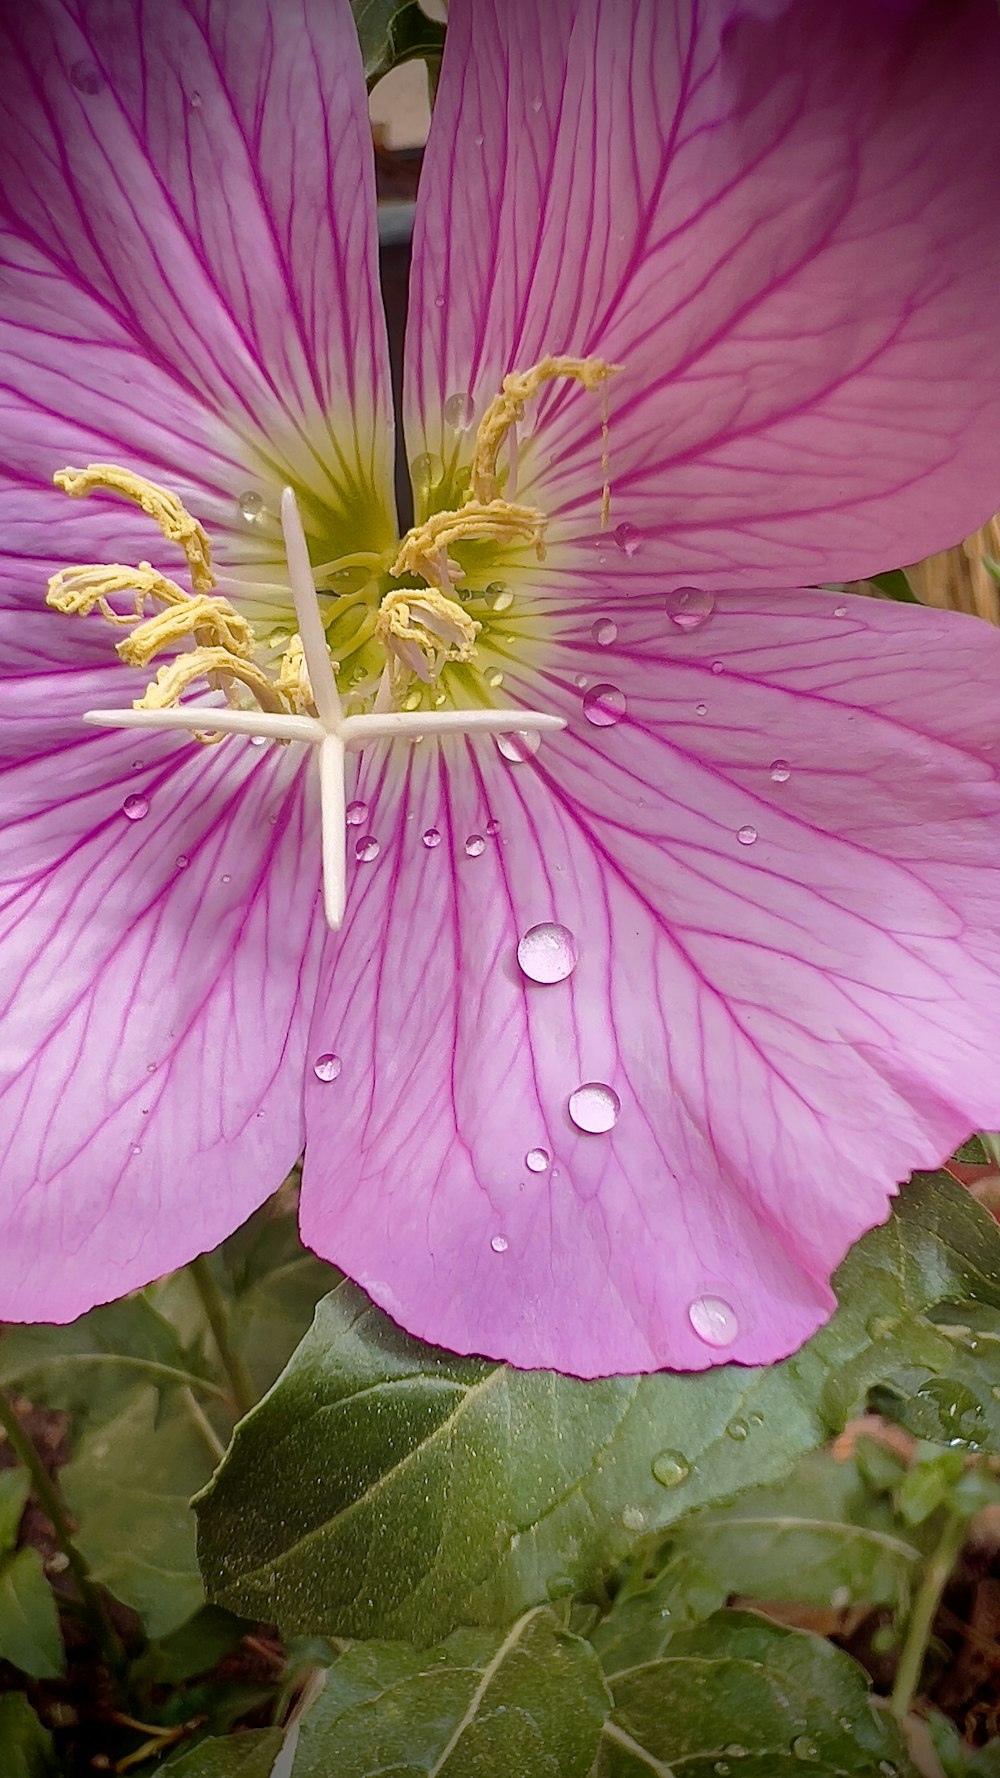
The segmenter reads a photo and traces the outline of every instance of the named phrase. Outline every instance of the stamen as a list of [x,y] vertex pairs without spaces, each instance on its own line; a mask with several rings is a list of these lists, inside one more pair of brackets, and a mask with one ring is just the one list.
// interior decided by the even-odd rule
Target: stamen
[[499,450],[510,428],[523,418],[526,402],[536,394],[545,382],[562,376],[578,381],[588,390],[596,390],[622,368],[594,356],[582,359],[564,355],[549,355],[525,371],[509,373],[503,380],[501,391],[489,405],[478,427],[472,462],[472,490],[475,497],[484,502],[492,501],[498,495],[497,464]]
[[316,708],[307,669],[301,637],[296,633],[291,636],[280,660],[277,679],[277,688],[287,701],[291,709],[300,713]]
[[176,704],[193,679],[214,674],[223,674],[239,680],[252,691],[261,708],[276,714],[285,712],[285,706],[274,684],[261,669],[250,662],[238,659],[222,648],[205,647],[181,654],[158,670],[155,681],[148,687],[142,698],[134,702],[135,709],[165,710]]
[[472,658],[475,650],[475,639],[482,626],[467,615],[455,601],[430,585],[420,589],[398,588],[386,594],[378,612],[376,632],[393,669],[394,688],[400,690],[411,674],[427,685],[436,679],[446,661],[463,662]]
[[544,559],[545,514],[536,508],[516,505],[497,497],[485,502],[471,497],[461,509],[440,511],[406,534],[390,573],[394,577],[410,573],[445,591],[464,576],[460,564],[448,558],[448,548],[463,540],[490,540],[509,544],[522,539],[533,544],[539,560]]
[[[122,564],[79,564],[61,570],[49,578],[45,602],[63,614],[88,616],[96,606],[108,622],[117,626],[129,626],[141,621],[145,613],[145,601],[149,596],[170,604],[188,597],[182,588],[153,569],[149,563],[143,561],[137,568]],[[135,600],[133,613],[119,614],[108,603],[109,597],[128,592]]]
[[167,540],[179,544],[187,559],[193,585],[197,591],[207,592],[215,585],[209,539],[200,523],[189,514],[178,497],[171,492],[131,471],[112,464],[93,463],[80,470],[70,467],[55,473],[54,483],[74,498],[84,496],[97,489],[113,490],[136,502],[157,524]]
[[144,667],[158,654],[193,635],[200,646],[223,650],[230,656],[245,660],[252,656],[255,645],[254,633],[248,621],[224,599],[203,594],[192,596],[182,593],[179,601],[152,615],[138,626],[131,635],[116,645],[116,652],[127,665]]

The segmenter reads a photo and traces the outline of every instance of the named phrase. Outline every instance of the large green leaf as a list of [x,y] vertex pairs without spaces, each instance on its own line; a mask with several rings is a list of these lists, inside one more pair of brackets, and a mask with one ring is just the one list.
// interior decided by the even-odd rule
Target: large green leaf
[[0,1698],[0,1751],[3,1755],[2,1778],[53,1778],[59,1769],[53,1753],[51,1738],[21,1693],[5,1693]]
[[283,1731],[277,1728],[243,1733],[232,1736],[205,1740],[162,1769],[170,1772],[170,1778],[270,1778],[283,1741]]
[[402,1644],[357,1645],[330,1669],[319,1699],[303,1720],[291,1778],[369,1778],[375,1771],[415,1778],[484,1778],[488,1773],[519,1778],[587,1778],[610,1702],[593,1650],[582,1640],[561,1631],[549,1611],[526,1613],[507,1633],[459,1630],[443,1646],[422,1652]]
[[430,61],[440,58],[444,39],[443,27],[427,17],[415,0],[351,0],[361,48],[366,78],[370,87],[393,67],[405,61],[420,58]]
[[8,1329],[0,1343],[0,1387],[18,1390],[35,1403],[68,1412],[78,1425],[94,1425],[117,1412],[124,1396],[140,1385],[152,1386],[162,1393],[185,1387],[204,1399],[224,1396],[223,1387],[212,1378],[204,1362],[146,1296],[138,1296],[93,1310],[67,1326],[43,1325]]
[[781,1627],[751,1613],[722,1611],[700,1627],[674,1636],[662,1656],[620,1674],[613,1682],[615,1709],[604,1730],[592,1778],[680,1778],[782,1778],[910,1778],[914,1771],[893,1720],[873,1710],[866,1676],[858,1665],[821,1638]]
[[[728,1365],[697,1376],[668,1374],[588,1383],[455,1357],[408,1338],[345,1282],[319,1305],[314,1325],[269,1396],[241,1425],[226,1459],[200,1504],[202,1566],[212,1596],[235,1611],[299,1630],[360,1637],[439,1638],[460,1623],[507,1624],[528,1606],[593,1585],[623,1557],[638,1538],[688,1512],[779,1476],[856,1412],[875,1382],[915,1390],[952,1364],[957,1347],[926,1314],[944,1300],[1000,1305],[1000,1230],[961,1188],[941,1175],[912,1182],[889,1223],[867,1236],[846,1259],[836,1280],[841,1307],[831,1322],[793,1359],[763,1371]],[[976,1431],[1000,1433],[1000,1404],[989,1395]]]
[[0,1565],[0,1656],[33,1678],[56,1678],[64,1672],[64,1654],[55,1602],[38,1551],[31,1547],[25,1547]]

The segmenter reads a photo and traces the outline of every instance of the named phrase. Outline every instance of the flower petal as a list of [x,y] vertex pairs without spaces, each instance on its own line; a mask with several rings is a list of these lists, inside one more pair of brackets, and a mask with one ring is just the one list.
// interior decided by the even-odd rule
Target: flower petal
[[295,749],[264,750],[233,739],[207,750],[162,734],[94,734],[79,727],[79,698],[106,689],[111,668],[6,677],[0,686],[4,827],[0,890],[0,1319],[62,1321],[152,1279],[218,1243],[279,1184],[302,1146],[301,1073],[323,929],[317,914],[317,817]]
[[[358,41],[348,0],[235,0],[221,9],[168,0],[141,9],[124,0],[69,8],[54,0],[5,10],[0,28],[0,188],[3,192],[0,317],[5,417],[0,474],[16,486],[0,505],[6,551],[35,555],[40,517],[77,539],[62,560],[83,559],[80,538],[143,536],[140,554],[150,554],[149,527],[114,525],[120,503],[87,502],[96,515],[71,527],[66,497],[51,490],[40,505],[25,497],[26,483],[48,489],[53,471],[70,460],[115,460],[175,487],[212,532],[223,561],[281,561],[276,498],[287,479],[303,491],[309,524],[330,555],[344,548],[378,547],[391,536],[392,436],[386,341],[377,277],[372,152]],[[237,502],[246,492],[263,509],[242,515]]]
[[[380,856],[358,866],[340,949],[328,951],[311,1046],[342,1058],[337,1080],[308,1083],[303,1228],[308,1243],[343,1267],[410,1331],[452,1348],[583,1374],[777,1360],[803,1340],[833,1307],[828,1277],[850,1243],[883,1217],[897,1179],[940,1160],[972,1126],[995,1127],[1000,1111],[995,1059],[1000,1031],[1000,739],[994,714],[1000,637],[972,620],[871,601],[795,592],[733,595],[712,618],[684,632],[665,616],[662,598],[620,597],[608,610],[618,633],[606,647],[592,640],[589,587],[566,582],[550,613],[560,637],[544,682],[506,678],[513,697],[565,713],[571,724],[528,761],[509,766],[495,750],[414,751],[406,768],[366,759],[360,787]],[[518,964],[518,943],[533,926],[554,921],[572,933],[578,961],[565,980],[533,981]],[[574,1123],[572,1094],[595,1083],[618,1097],[591,1093]]]
[[[1000,220],[995,191],[1000,147],[1000,20],[991,0],[875,7],[867,0],[824,6],[817,0],[549,0],[455,0],[421,191],[415,253],[407,408],[410,445],[450,462],[465,440],[441,419],[447,396],[470,392],[480,415],[506,372],[555,353],[596,354],[623,367],[609,385],[612,522],[636,528],[647,572],[720,587],[858,578],[951,544],[999,506]],[[596,397],[553,385],[523,429],[518,494],[561,518],[553,533],[585,538],[596,532],[603,477]]]

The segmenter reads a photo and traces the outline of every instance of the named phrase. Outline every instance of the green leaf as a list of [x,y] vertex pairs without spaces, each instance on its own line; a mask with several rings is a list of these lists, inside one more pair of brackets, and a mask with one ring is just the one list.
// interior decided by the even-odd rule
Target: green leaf
[[0,1656],[33,1678],[57,1678],[63,1673],[65,1664],[57,1610],[51,1588],[46,1577],[40,1553],[32,1547],[25,1547],[0,1566]]
[[920,603],[911,588],[905,573],[902,568],[869,577],[872,583],[884,594],[896,601],[914,603]]
[[30,1478],[27,1472],[21,1468],[0,1470],[0,1557],[6,1554],[15,1548],[21,1518],[30,1488]]
[[[837,1462],[828,1452],[810,1453],[781,1483],[743,1493],[730,1507],[697,1513],[677,1527],[672,1544],[698,1560],[733,1593],[751,1594],[758,1599],[792,1601],[815,1606],[845,1605],[852,1601],[894,1605],[908,1598],[912,1580],[918,1579],[924,1550],[897,1516],[889,1499],[871,1492],[852,1462]],[[945,1453],[963,1462],[962,1452]]]
[[189,1499],[211,1474],[212,1455],[182,1396],[158,1413],[157,1392],[148,1388],[134,1391],[115,1414],[81,1437],[71,1460],[61,1471],[60,1480],[79,1529],[76,1539],[95,1576],[118,1598],[138,1612],[151,1638],[168,1635],[201,1605],[203,1596],[196,1558],[195,1522]]
[[3,1778],[54,1778],[58,1768],[53,1752],[51,1738],[21,1693],[6,1693],[0,1696],[0,1750],[3,1756]]
[[247,1365],[256,1388],[262,1395],[272,1384],[308,1328],[318,1300],[339,1282],[341,1273],[302,1247],[295,1214],[275,1216],[265,1205],[221,1250],[220,1282],[230,1298],[230,1336]]
[[579,1639],[559,1630],[550,1612],[536,1610],[519,1619],[507,1634],[459,1630],[444,1645],[421,1653],[406,1645],[376,1644],[354,1646],[331,1668],[317,1702],[303,1720],[291,1778],[368,1778],[376,1771],[404,1778],[485,1778],[488,1773],[521,1778],[588,1778],[610,1701],[593,1651]]
[[421,58],[431,61],[441,57],[444,39],[444,28],[427,17],[415,0],[351,0],[361,47],[364,69],[369,88],[395,66],[409,60]]
[[618,1592],[611,1610],[595,1628],[591,1638],[605,1673],[608,1677],[651,1660],[663,1652],[674,1634],[708,1618],[724,1604],[731,1588],[689,1551],[682,1548],[671,1553],[668,1561],[659,1571],[647,1576],[640,1571]]
[[254,1626],[214,1606],[202,1606],[195,1614],[169,1635],[151,1645],[141,1659],[133,1663],[131,1673],[136,1683],[180,1685],[198,1675],[206,1673],[235,1648],[241,1640]]
[[913,1778],[914,1771],[893,1720],[873,1710],[866,1675],[856,1663],[819,1637],[779,1626],[752,1613],[721,1611],[699,1628],[673,1636],[664,1655],[619,1675],[613,1683],[615,1709],[603,1733],[592,1778],[680,1778],[727,1778],[806,1778]]
[[[593,1586],[625,1557],[638,1536],[665,1527],[690,1510],[776,1478],[864,1407],[867,1391],[881,1380],[916,1388],[953,1360],[957,1346],[926,1317],[942,1299],[1000,1305],[1000,1230],[966,1193],[944,1175],[913,1181],[887,1224],[869,1234],[846,1259],[836,1279],[841,1309],[800,1353],[764,1371],[729,1365],[698,1375],[669,1374],[588,1382],[455,1357],[409,1339],[347,1282],[319,1304],[314,1325],[272,1392],[241,1425],[214,1482],[199,1501],[201,1559],[210,1593],[218,1602],[291,1631],[436,1640],[461,1623],[506,1624],[530,1605]],[[993,1396],[983,1418],[1000,1414]]]
[[222,1738],[205,1740],[162,1769],[169,1772],[171,1778],[270,1778],[275,1761],[282,1748],[283,1732],[279,1727],[257,1731],[250,1731]]

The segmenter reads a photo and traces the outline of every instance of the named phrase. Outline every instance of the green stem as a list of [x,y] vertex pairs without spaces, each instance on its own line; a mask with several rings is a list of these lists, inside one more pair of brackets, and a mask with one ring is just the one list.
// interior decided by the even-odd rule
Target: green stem
[[256,1405],[257,1397],[250,1375],[242,1356],[235,1348],[230,1338],[227,1307],[206,1255],[201,1255],[190,1264],[189,1269],[210,1326],[222,1366],[228,1379],[235,1404],[241,1419]]
[[36,1500],[51,1524],[57,1541],[66,1558],[91,1623],[105,1662],[112,1671],[121,1672],[125,1666],[125,1652],[99,1591],[91,1577],[87,1563],[75,1543],[69,1517],[59,1488],[48,1472],[37,1450],[4,1392],[0,1389],[0,1421],[14,1453],[30,1475]]
[[927,1648],[942,1595],[964,1545],[968,1522],[966,1515],[951,1512],[946,1520],[938,1542],[927,1564],[909,1616],[890,1702],[892,1712],[900,1722],[907,1716],[918,1689]]

